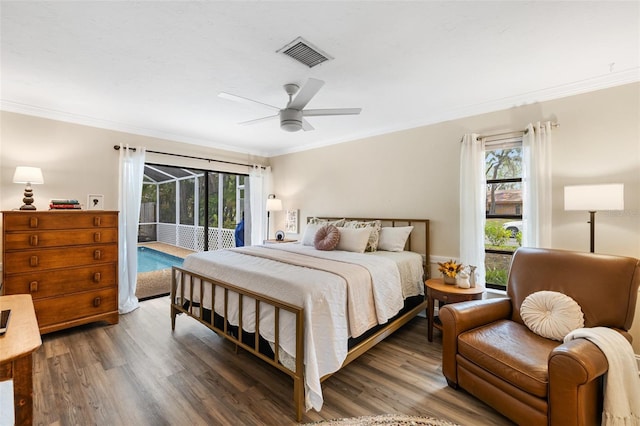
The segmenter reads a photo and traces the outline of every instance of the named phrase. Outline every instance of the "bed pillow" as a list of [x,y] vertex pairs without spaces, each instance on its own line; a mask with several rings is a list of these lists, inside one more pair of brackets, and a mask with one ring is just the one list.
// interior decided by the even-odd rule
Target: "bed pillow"
[[338,244],[340,239],[340,234],[337,227],[333,225],[324,225],[320,228],[319,228],[315,235],[314,242],[314,246],[317,250],[328,251],[334,250]]
[[345,228],[371,228],[368,242],[365,250],[368,252],[374,252],[377,250],[379,238],[379,234],[381,227],[381,220],[374,220],[372,221],[347,221],[343,224]]
[[340,227],[344,225],[345,221],[345,219],[341,219],[331,220],[314,217],[310,219],[309,220],[308,224],[316,224],[323,225],[328,224],[333,225],[337,227]]
[[347,228],[342,227],[338,228],[340,235],[339,242],[335,249],[340,250],[353,252],[364,253],[367,246],[372,228],[368,227],[364,228]]
[[378,245],[377,249],[380,250],[398,252],[403,251],[407,240],[414,226],[405,226],[403,227],[384,227],[380,229]]
[[570,297],[562,293],[551,291],[538,291],[527,296],[522,303],[520,310],[521,317],[526,326],[534,333],[546,338],[555,340],[562,341],[567,334],[575,329],[584,327],[584,315],[578,303]]
[[317,232],[323,225],[319,224],[313,224],[309,223],[306,227],[303,236],[302,240],[302,244],[308,246],[314,246],[315,238],[315,236]]

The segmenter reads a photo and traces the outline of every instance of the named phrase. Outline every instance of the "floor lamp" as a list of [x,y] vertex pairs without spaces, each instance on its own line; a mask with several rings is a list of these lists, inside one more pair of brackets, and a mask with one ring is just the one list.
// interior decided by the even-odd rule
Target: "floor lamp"
[[605,210],[609,211],[616,210],[624,210],[624,184],[601,184],[599,185],[577,185],[564,187],[564,211],[589,211],[590,215],[590,219],[588,223],[590,224],[590,252],[594,253],[595,245],[595,213],[599,210]]
[[266,204],[267,216],[267,227],[266,232],[267,236],[266,239],[269,240],[269,227],[270,211],[282,211],[282,201],[276,198],[274,194],[269,194]]

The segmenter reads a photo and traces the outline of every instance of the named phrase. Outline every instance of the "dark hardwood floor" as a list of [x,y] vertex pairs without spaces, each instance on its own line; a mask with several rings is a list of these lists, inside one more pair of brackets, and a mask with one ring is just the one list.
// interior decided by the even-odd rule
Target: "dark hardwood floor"
[[[120,316],[120,324],[111,326],[100,324],[88,325],[43,336],[43,346],[34,354],[34,425],[295,425],[291,380],[285,375],[243,351],[235,352],[234,346],[194,320],[184,316],[177,317],[176,332],[171,333],[168,296],[141,302],[140,308],[129,314]],[[464,425],[511,425],[509,421],[481,402],[466,393],[449,388],[441,372],[441,344],[439,331],[435,331],[434,342],[429,343],[426,337],[427,319],[420,316],[323,383],[324,405],[321,412],[310,411],[305,414],[303,423],[335,418],[394,413],[438,417]]]

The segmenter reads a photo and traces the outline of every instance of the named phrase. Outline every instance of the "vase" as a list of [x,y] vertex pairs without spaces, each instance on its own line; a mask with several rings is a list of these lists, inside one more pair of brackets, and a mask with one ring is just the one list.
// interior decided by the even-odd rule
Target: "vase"
[[456,280],[455,277],[450,277],[446,275],[443,275],[443,279],[444,283],[450,285],[454,285],[456,284]]

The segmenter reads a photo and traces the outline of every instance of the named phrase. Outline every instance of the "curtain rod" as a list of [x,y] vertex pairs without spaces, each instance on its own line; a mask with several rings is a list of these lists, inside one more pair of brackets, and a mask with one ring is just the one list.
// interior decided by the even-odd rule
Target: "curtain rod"
[[[520,130],[505,132],[496,133],[484,135],[480,135],[475,139],[478,140],[485,138],[502,136],[509,135],[518,134],[522,134],[526,133],[526,129],[522,130]],[[559,127],[559,123],[555,122],[551,122],[551,127],[554,128]]]
[[[214,162],[235,165],[249,167],[254,167],[248,164],[229,161],[212,159],[201,157],[192,156],[180,154],[169,153],[151,150],[146,150],[146,152],[151,153],[179,157],[192,159],[201,160],[209,162]],[[120,150],[120,145],[114,145],[114,150]],[[124,148],[131,150],[135,152],[137,148]],[[266,166],[258,166],[262,169],[266,169]]]

